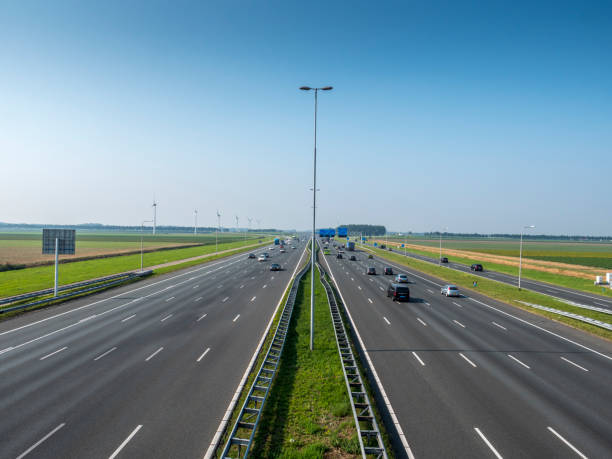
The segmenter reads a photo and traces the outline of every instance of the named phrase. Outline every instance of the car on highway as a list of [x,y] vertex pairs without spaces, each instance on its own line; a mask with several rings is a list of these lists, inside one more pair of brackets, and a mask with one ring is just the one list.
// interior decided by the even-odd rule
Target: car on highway
[[248,255],[248,259],[254,259],[256,258],[255,254],[251,253]]
[[349,259],[351,261],[356,261],[356,257],[353,255],[351,255]]
[[280,264],[274,263],[270,265],[270,271],[281,271],[281,268]]
[[393,271],[392,267],[384,267],[383,272],[384,275],[393,275]]
[[278,251],[281,253],[286,253],[286,250],[283,248],[282,248]]
[[446,257],[441,257],[440,260],[441,263],[448,263],[448,258]]
[[276,249],[274,247],[270,247],[269,250],[272,251]]
[[454,296],[456,297],[461,296],[459,290],[457,286],[450,284],[452,285],[446,285],[441,288],[441,294],[442,294],[448,297],[450,296]]
[[323,255],[330,255],[330,253],[331,253],[329,249],[325,248],[327,249],[324,249],[323,253],[325,254]]
[[379,248],[384,250],[386,247],[386,245],[385,244],[381,244],[380,246],[381,247]]
[[483,267],[482,264],[472,264],[470,267],[471,270],[474,271],[483,271]]
[[267,259],[267,257],[263,254],[261,254],[258,258],[259,263],[260,262],[268,260]]
[[398,283],[408,283],[409,280],[408,279],[407,275],[403,274],[397,274],[395,278],[395,282]]
[[376,271],[375,267],[368,267],[366,270],[366,274],[369,275],[376,275]]
[[392,251],[392,248],[390,247],[389,246],[388,251]]
[[296,246],[291,246],[292,249],[296,249]]
[[369,254],[368,257],[368,259],[373,259],[373,255],[371,254]]
[[410,292],[409,287],[395,283],[390,283],[387,289],[387,297],[391,297],[395,301],[410,301]]
[[337,259],[342,259],[343,257],[341,253],[338,253],[336,256]]

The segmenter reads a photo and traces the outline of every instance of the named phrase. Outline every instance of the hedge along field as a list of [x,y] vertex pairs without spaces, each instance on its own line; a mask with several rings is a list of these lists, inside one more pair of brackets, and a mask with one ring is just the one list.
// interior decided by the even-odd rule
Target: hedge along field
[[[123,272],[136,270],[140,268],[140,254],[134,254],[69,263],[59,264],[59,285],[64,285]],[[0,298],[21,294],[53,287],[54,277],[54,265],[48,265],[10,271],[0,272]],[[210,245],[169,250],[149,253],[144,253],[143,262],[145,268],[169,262],[193,257],[201,255],[215,253],[215,244]],[[258,243],[256,239],[236,242],[225,242],[219,244],[219,251],[228,250]]]
[[[53,261],[54,255],[42,255],[42,231],[38,232],[18,233],[0,233],[0,264],[27,265],[42,264]],[[131,252],[140,249],[140,233],[84,233],[80,234],[77,230],[76,243],[76,251],[75,258],[88,257],[118,253]],[[208,245],[215,244],[215,233],[193,235],[183,234],[170,234],[154,235],[150,234],[143,234],[143,245],[146,250],[197,244]],[[244,240],[244,233],[219,233],[219,243],[239,242]],[[260,239],[257,235],[247,234],[247,240]]]
[[[606,269],[612,269],[612,243],[598,242],[533,241],[523,239],[523,257],[539,260],[557,262]],[[443,236],[442,241],[443,250],[445,248],[483,253],[487,254],[514,257],[518,258],[520,240],[480,239],[469,239],[451,238],[446,240]],[[428,247],[439,247],[439,239],[434,238],[430,239],[414,238],[410,237],[406,240],[411,244],[420,245]],[[406,238],[394,237],[388,240],[403,243]]]

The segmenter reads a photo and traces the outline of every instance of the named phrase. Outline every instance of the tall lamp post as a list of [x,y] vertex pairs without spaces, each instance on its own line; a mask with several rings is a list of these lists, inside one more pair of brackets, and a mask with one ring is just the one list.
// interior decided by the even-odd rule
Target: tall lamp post
[[317,138],[317,111],[318,91],[328,91],[333,89],[332,85],[318,88],[314,88],[307,86],[303,86],[298,89],[305,91],[314,91],[314,136],[313,177],[313,209],[312,232],[311,263],[311,293],[310,328],[310,350],[313,351],[314,339],[314,284],[315,252],[315,235],[316,213],[316,160]]
[[141,249],[140,266],[140,270],[142,273],[143,269],[143,238],[144,224],[147,223],[152,223],[155,221],[153,220],[143,220],[141,224]]
[[218,233],[220,229],[220,221],[221,213],[220,215],[218,208],[216,213],[218,220],[218,225],[216,233],[216,250],[215,252],[217,255],[218,251]]
[[[439,266],[441,266],[442,258],[442,250],[441,252],[442,246],[442,232],[440,232],[440,246],[439,244],[440,249],[439,262]],[[449,229],[446,227],[442,230],[446,231]]]
[[523,236],[524,230],[528,229],[532,229],[535,228],[535,225],[527,225],[529,226],[524,226],[521,231],[520,243],[519,264],[518,288],[520,291],[521,287],[521,281],[522,261],[522,254]]

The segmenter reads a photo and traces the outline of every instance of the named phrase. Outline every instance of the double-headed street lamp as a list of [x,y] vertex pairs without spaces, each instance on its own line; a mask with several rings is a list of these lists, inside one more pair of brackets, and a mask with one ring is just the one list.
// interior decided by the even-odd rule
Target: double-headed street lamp
[[314,91],[314,156],[313,179],[313,210],[312,233],[311,262],[311,267],[312,271],[311,276],[311,294],[310,339],[310,350],[313,350],[314,334],[314,284],[315,252],[315,233],[316,211],[316,160],[317,138],[317,109],[318,91],[328,91],[333,89],[332,85],[318,88],[314,88],[307,86],[303,86],[298,89],[305,91]]
[[521,288],[521,281],[522,261],[522,251],[523,237],[523,233],[525,229],[531,229],[535,228],[535,225],[530,225],[528,226],[524,226],[521,231],[520,242],[519,266],[518,287],[519,291]]

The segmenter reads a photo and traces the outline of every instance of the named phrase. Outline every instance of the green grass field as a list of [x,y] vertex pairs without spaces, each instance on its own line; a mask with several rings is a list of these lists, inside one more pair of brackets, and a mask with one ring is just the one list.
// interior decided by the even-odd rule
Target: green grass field
[[309,324],[310,272],[303,277],[298,291],[289,334],[286,342],[278,372],[264,409],[251,453],[251,457],[266,458],[352,458],[360,457],[359,443],[338,353],[326,293],[320,281],[315,282],[315,334],[314,351],[309,351]]
[[[140,254],[135,254],[60,264],[59,269],[59,285],[63,285],[132,270],[140,269]],[[52,287],[54,279],[54,265],[39,266],[18,270],[0,272],[0,298],[26,293]],[[206,254],[213,254],[215,250],[215,244],[202,246],[176,249],[148,253],[144,253],[143,262],[144,268]],[[226,242],[219,244],[219,251],[233,249],[257,243],[257,240],[242,240],[235,242]],[[192,264],[202,263],[197,261]]]
[[[608,269],[612,269],[612,243],[602,242],[571,242],[549,241],[537,241],[523,240],[523,257],[528,258]],[[442,238],[443,248],[471,251],[494,255],[519,257],[519,241],[504,239],[476,239]],[[430,239],[408,238],[407,243],[431,247],[439,247],[439,239]],[[393,241],[403,243],[406,238],[388,238]]]

